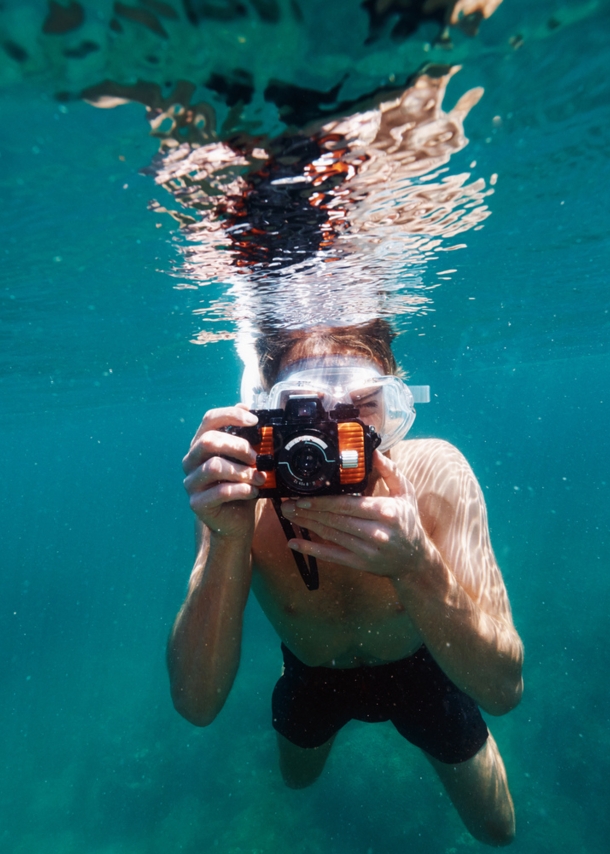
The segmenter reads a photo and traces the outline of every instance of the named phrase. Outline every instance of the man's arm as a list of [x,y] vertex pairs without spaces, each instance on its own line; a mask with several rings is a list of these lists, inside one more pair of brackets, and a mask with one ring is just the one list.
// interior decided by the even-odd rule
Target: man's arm
[[521,675],[523,656],[522,645],[513,625],[504,619],[486,611],[469,596],[434,546],[430,545],[422,556],[422,571],[407,574],[393,581],[401,602],[407,609],[431,654],[451,680],[474,699],[488,714],[501,715],[513,709],[520,701],[523,687]]
[[491,546],[485,503],[480,487],[468,463],[456,448],[445,442],[430,442],[418,461],[418,508],[428,534],[422,541],[415,568],[396,578],[394,583],[401,600],[413,618],[426,644],[447,675],[491,714],[504,714],[516,706],[521,699],[523,648],[513,624],[510,606],[504,583]]
[[389,497],[350,497],[305,499],[282,509],[295,523],[314,531],[327,542],[320,544],[295,539],[288,545],[319,558],[391,578],[399,598],[433,656],[450,678],[491,714],[505,714],[519,702],[521,695],[522,646],[513,625],[506,592],[489,543],[485,506],[476,480],[464,458],[448,443],[441,443],[446,459],[429,466],[436,480],[424,509],[434,529],[431,536],[425,533],[412,484],[402,475],[394,463],[377,454],[375,466],[389,488]]
[[226,701],[239,666],[243,616],[251,581],[251,545],[254,527],[256,496],[264,476],[251,467],[256,455],[246,440],[218,431],[221,426],[251,424],[255,417],[242,408],[235,407],[224,410],[213,410],[207,413],[183,463],[186,475],[185,484],[192,508],[198,519],[199,545],[186,599],[177,617],[168,643],[167,658],[172,699],[177,710],[194,725],[205,726],[212,722]]
[[206,529],[190,579],[187,597],[175,621],[168,644],[167,657],[171,693],[175,708],[189,721],[198,726],[206,726],[213,721],[227,699],[238,669],[240,656],[243,614],[249,591],[251,577],[250,538],[214,537]]

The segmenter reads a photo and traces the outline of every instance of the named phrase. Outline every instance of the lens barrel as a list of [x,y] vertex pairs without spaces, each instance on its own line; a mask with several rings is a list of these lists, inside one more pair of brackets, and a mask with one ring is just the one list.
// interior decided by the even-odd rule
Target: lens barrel
[[292,437],[279,452],[277,460],[277,477],[291,490],[305,494],[310,494],[329,486],[337,479],[338,457],[336,449],[327,436],[315,435],[310,430]]

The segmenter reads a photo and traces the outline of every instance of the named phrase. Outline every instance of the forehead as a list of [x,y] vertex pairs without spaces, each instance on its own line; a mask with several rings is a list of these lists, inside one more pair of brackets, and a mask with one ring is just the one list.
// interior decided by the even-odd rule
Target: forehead
[[372,358],[371,354],[356,347],[345,346],[333,341],[324,340],[314,337],[310,339],[304,338],[298,340],[282,358],[279,367],[280,372],[294,363],[310,358],[330,357],[334,356],[343,357],[353,357],[365,360],[383,370],[383,366],[379,360]]

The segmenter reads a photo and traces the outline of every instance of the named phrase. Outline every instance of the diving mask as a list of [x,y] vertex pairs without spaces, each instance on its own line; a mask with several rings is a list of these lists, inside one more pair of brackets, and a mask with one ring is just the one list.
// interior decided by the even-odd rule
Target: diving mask
[[388,450],[405,436],[415,419],[414,402],[429,402],[429,386],[415,386],[410,388],[396,376],[383,374],[374,364],[366,360],[352,357],[333,356],[321,358],[308,358],[289,365],[280,375],[275,385],[268,392],[260,391],[255,395],[253,409],[284,409],[290,397],[317,394],[325,411],[329,412],[339,404],[352,404],[358,408],[358,418],[366,424],[372,426],[381,437],[380,451]]

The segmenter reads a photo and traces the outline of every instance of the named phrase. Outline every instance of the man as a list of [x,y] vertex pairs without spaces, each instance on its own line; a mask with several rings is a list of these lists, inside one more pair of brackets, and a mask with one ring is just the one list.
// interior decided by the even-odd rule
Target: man
[[[514,812],[502,758],[477,708],[498,716],[516,707],[522,693],[522,646],[513,624],[505,587],[491,548],[483,496],[471,469],[456,448],[441,440],[398,441],[389,433],[382,398],[353,391],[350,397],[360,408],[360,418],[380,431],[390,451],[375,452],[373,472],[365,494],[284,500],[281,511],[287,519],[311,533],[311,539],[293,538],[289,548],[319,560],[320,588],[314,592],[305,589],[270,501],[254,501],[267,476],[253,468],[256,455],[246,439],[220,431],[221,427],[254,425],[256,418],[242,405],[207,412],[184,461],[186,488],[199,523],[199,547],[186,598],[169,639],[168,658],[172,695],[177,710],[195,725],[206,726],[214,720],[228,696],[239,665],[243,610],[251,587],[283,643],[284,671],[273,694],[273,724],[277,732],[281,770],[287,785],[297,788],[311,784],[321,773],[337,731],[352,718],[369,721],[391,720],[403,736],[422,749],[439,777],[468,829],[477,839],[492,845],[508,844],[514,836]],[[266,390],[290,385],[297,371],[312,370],[311,388],[316,391],[315,371],[320,362],[366,372],[371,385],[397,382],[389,328],[379,319],[357,329],[322,329],[280,334],[259,340],[259,365]]]

